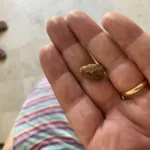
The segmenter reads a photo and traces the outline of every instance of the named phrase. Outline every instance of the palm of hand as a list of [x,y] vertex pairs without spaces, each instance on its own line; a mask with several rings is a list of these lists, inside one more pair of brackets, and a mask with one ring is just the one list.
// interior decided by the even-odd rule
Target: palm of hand
[[[54,45],[45,46],[41,51],[40,56],[42,67],[48,79],[51,84],[56,95],[72,127],[84,145],[86,149],[91,150],[146,150],[150,149],[150,123],[149,119],[150,113],[149,109],[150,105],[150,96],[149,85],[129,99],[122,100],[119,93],[127,91],[131,89],[140,83],[146,78],[150,81],[149,68],[150,61],[149,58],[150,53],[148,50],[150,47],[149,41],[150,37],[145,33],[134,23],[125,17],[115,13],[108,13],[103,20],[103,26],[108,33],[105,32],[87,16],[83,12],[75,11],[68,16],[66,21],[60,17],[52,17],[49,22],[47,28],[48,33]],[[94,58],[106,68],[108,77],[104,77],[102,80],[96,81],[85,79],[79,72],[79,68],[86,64],[95,63],[86,49],[88,49]]]
[[[143,107],[143,108],[139,106],[133,102],[133,104],[131,101],[135,101],[131,98],[129,103],[123,102],[115,109],[107,116],[101,128],[101,124],[100,126],[95,133],[94,137],[91,142],[89,146],[89,149],[102,150],[148,150],[150,149],[150,124],[149,117],[150,113],[148,107],[148,106]],[[150,100],[150,99],[146,99],[149,100]]]

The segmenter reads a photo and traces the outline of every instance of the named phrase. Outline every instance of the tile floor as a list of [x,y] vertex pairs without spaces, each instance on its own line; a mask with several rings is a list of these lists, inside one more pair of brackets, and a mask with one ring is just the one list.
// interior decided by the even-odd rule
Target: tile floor
[[9,30],[5,33],[0,35],[0,46],[5,49],[8,55],[8,59],[4,63],[0,63],[0,142],[5,141],[9,131],[16,117],[25,98],[36,82],[40,79],[43,74],[40,66],[39,59],[39,51],[41,47],[49,42],[49,40],[45,30],[46,23],[49,17],[56,15],[66,16],[67,13],[72,10],[77,9],[83,10],[89,14],[96,21],[100,23],[102,17],[106,12],[111,11],[115,11],[120,12],[128,16],[133,19],[146,31],[150,31],[150,21],[149,17],[150,7],[150,0],[135,0],[131,2],[131,0],[43,0],[45,1],[37,0],[0,0],[0,20],[6,20],[9,26]]

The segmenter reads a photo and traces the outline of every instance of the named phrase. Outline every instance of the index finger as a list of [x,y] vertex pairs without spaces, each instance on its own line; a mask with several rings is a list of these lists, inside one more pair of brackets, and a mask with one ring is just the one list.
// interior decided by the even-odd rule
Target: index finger
[[94,134],[98,127],[103,121],[103,117],[100,111],[92,101],[86,94],[80,86],[73,75],[69,70],[61,56],[56,48],[53,46],[48,45],[41,50],[40,54],[40,58],[43,69],[48,79],[51,84],[55,94],[68,119],[71,126],[74,130],[75,132],[81,140],[85,147],[87,147]]

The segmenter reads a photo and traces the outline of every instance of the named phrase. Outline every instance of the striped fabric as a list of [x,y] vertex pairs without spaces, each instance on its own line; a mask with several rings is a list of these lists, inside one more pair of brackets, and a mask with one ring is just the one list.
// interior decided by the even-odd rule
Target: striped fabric
[[69,125],[67,120],[51,88],[46,78],[44,78],[39,82],[35,88],[30,94],[23,106],[18,118],[15,123],[14,130],[14,138],[13,149],[16,150],[63,150],[67,149],[74,150],[84,150],[84,148],[77,137],[74,132]]

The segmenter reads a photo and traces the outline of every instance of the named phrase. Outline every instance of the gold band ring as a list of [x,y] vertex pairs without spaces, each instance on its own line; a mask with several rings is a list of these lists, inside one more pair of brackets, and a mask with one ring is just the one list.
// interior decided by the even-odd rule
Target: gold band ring
[[146,81],[145,79],[144,81],[135,87],[128,91],[121,94],[124,98],[125,96],[125,98],[135,94],[142,90],[148,83],[147,79]]

